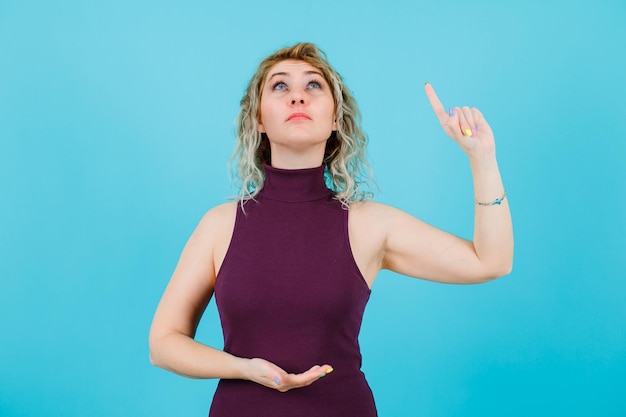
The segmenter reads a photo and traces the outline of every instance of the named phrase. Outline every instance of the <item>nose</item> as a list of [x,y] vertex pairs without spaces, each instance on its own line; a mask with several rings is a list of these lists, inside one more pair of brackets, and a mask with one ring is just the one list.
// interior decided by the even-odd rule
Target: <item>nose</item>
[[294,89],[291,95],[291,105],[295,105],[296,103],[300,104],[304,104],[303,93],[303,92],[297,89],[295,91]]

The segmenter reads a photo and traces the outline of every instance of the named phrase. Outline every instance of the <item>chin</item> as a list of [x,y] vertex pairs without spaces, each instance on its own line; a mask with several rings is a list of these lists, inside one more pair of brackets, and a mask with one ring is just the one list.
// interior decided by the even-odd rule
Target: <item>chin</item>
[[325,145],[330,135],[324,137],[302,134],[304,135],[291,135],[274,140],[269,137],[270,144],[274,144],[280,146],[295,146],[304,147],[320,145]]

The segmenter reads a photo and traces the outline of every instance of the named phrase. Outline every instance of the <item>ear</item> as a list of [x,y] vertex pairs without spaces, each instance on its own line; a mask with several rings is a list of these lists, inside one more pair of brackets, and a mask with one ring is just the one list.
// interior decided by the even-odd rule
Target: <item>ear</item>
[[266,133],[266,130],[262,122],[262,118],[260,112],[257,116],[257,131],[261,133]]

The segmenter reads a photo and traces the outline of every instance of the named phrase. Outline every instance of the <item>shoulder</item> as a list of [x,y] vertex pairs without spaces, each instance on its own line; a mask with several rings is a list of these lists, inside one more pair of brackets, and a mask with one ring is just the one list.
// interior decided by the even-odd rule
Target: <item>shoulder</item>
[[207,211],[203,216],[200,222],[201,225],[205,224],[209,225],[216,224],[226,221],[230,219],[234,219],[236,215],[237,206],[239,203],[239,201],[232,201],[217,205]]
[[[211,271],[217,271],[225,255],[234,227],[236,216],[238,201],[221,204],[212,208],[205,213],[187,242],[181,258],[183,263],[196,266],[203,265],[211,266]],[[203,273],[202,276],[215,276],[214,273]]]
[[370,222],[376,226],[383,226],[389,222],[392,221],[399,216],[406,215],[404,212],[390,205],[372,201],[365,201],[363,202],[355,202],[350,205],[350,216],[359,221]]
[[366,202],[357,202],[350,205],[350,223],[351,227],[362,232],[376,237],[380,240],[386,241],[395,235],[404,233],[409,231],[414,232],[423,231],[423,227],[428,227],[428,225],[418,218],[398,208],[386,204],[370,201]]
[[371,201],[363,201],[350,204],[349,213],[349,224],[356,238],[362,236],[379,242],[385,239],[389,229],[389,226],[398,210],[388,205]]
[[348,216],[349,216],[348,226],[350,243],[353,255],[358,266],[366,281],[371,288],[378,273],[383,265],[385,250],[391,229],[390,225],[395,211],[392,207],[381,203],[370,201],[356,202],[350,204]]
[[224,233],[230,233],[235,222],[238,201],[231,201],[215,206],[206,212],[201,219],[194,234],[209,238],[221,237]]

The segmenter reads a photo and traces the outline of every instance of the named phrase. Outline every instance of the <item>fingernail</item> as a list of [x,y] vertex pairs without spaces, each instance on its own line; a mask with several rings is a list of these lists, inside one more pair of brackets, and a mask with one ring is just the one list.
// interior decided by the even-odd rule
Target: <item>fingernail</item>
[[321,373],[319,376],[319,378],[326,376],[326,373]]
[[475,125],[475,131],[478,131],[478,125]]
[[275,376],[274,381],[276,384],[277,385],[281,384],[280,383],[280,381],[279,377],[276,377]]
[[333,372],[334,369],[332,367],[330,368],[326,371],[326,374],[328,374],[332,372]]
[[425,82],[425,85],[428,85],[429,83],[430,82]]
[[472,136],[472,132],[470,128],[466,128],[464,131],[465,136],[471,137]]
[[452,107],[450,107],[448,112],[450,116],[454,116],[455,114],[455,109]]

